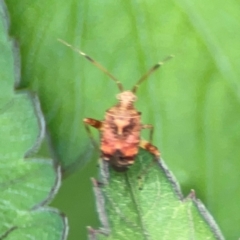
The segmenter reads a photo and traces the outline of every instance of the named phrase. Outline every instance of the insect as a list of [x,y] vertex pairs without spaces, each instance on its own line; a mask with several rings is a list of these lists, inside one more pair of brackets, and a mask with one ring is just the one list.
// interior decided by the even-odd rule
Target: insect
[[[133,164],[140,147],[148,151],[156,157],[160,157],[160,153],[156,146],[152,145],[152,140],[154,127],[149,124],[141,124],[141,113],[134,106],[134,102],[137,100],[136,93],[139,86],[145,80],[166,61],[173,57],[172,55],[154,65],[148,72],[141,77],[133,87],[132,90],[124,90],[122,83],[119,81],[100,64],[87,55],[61,39],[57,39],[62,43],[80,54],[106,74],[116,83],[120,93],[116,96],[118,101],[117,104],[106,111],[104,120],[102,121],[90,118],[85,118],[83,121],[85,125],[86,129],[93,141],[94,145],[96,145],[92,137],[89,125],[99,130],[100,134],[100,144],[101,158],[104,160],[109,162],[116,171],[126,171],[129,166]],[[142,129],[149,129],[149,141],[141,139],[140,134]]]

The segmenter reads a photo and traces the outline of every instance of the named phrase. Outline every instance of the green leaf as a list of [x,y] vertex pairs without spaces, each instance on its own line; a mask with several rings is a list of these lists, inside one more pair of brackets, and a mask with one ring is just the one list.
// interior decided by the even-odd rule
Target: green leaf
[[[215,239],[222,240],[224,239],[214,220],[204,207],[200,200],[196,199],[194,191],[191,192],[188,197],[183,198],[178,184],[176,180],[163,161],[164,160],[154,160],[151,154],[142,150],[139,154],[134,164],[125,172],[117,172],[112,169],[108,170],[108,165],[105,161],[101,165],[101,180],[103,185],[94,180],[94,190],[97,202],[98,211],[103,228],[100,230],[89,229],[90,239],[100,239],[117,240],[134,239],[145,240],[149,239],[156,240],[160,239],[169,240],[176,239],[180,240],[193,239]],[[102,233],[102,235],[96,235]]]
[[37,150],[43,138],[45,125],[43,117],[40,110],[40,106],[36,96],[31,95],[25,91],[14,91],[14,84],[19,76],[19,58],[17,49],[14,43],[8,36],[8,20],[5,6],[2,0],[0,2],[0,87],[0,171],[0,239],[14,240],[25,239],[44,239],[55,240],[66,239],[67,231],[67,221],[65,217],[55,209],[44,207],[55,195],[60,185],[60,167],[55,167],[53,163],[50,159],[44,159],[34,158],[33,155]]

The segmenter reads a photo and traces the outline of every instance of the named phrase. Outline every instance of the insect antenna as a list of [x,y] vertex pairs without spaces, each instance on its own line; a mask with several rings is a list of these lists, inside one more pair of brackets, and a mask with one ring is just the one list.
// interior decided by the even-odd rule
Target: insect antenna
[[74,47],[68,43],[61,39],[58,39],[58,41],[67,46],[84,57],[94,65],[102,71],[112,79],[117,85],[121,93],[122,92],[124,91],[123,86],[121,82],[117,79],[110,73],[109,73],[107,69],[103,67],[100,63],[97,62],[89,56],[83,52],[78,49]]
[[167,57],[163,60],[164,61],[159,62],[156,64],[145,73],[137,82],[132,89],[132,92],[135,93],[136,93],[137,90],[140,84],[144,81],[155,71],[160,67],[167,61],[173,58],[174,56],[175,55],[171,55]]

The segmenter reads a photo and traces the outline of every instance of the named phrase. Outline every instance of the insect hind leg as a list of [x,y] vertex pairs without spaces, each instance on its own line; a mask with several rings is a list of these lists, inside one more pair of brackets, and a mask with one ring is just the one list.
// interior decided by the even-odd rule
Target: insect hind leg
[[139,144],[140,147],[146,150],[152,154],[156,157],[160,158],[158,157],[160,157],[160,153],[156,146],[155,146],[149,142],[144,140],[141,140]]

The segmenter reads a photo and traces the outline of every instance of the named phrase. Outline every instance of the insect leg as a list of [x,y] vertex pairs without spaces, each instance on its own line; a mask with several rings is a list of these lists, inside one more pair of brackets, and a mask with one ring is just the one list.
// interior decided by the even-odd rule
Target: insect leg
[[149,142],[152,143],[153,133],[154,129],[153,125],[149,124],[143,124],[141,128],[144,129],[150,129],[149,138]]
[[141,140],[139,144],[140,147],[146,150],[152,154],[156,157],[160,158],[158,157],[160,157],[160,153],[157,148],[158,147],[156,147],[149,142],[144,140]]
[[96,149],[99,149],[99,147],[94,138],[91,132],[89,125],[99,130],[100,130],[102,126],[102,122],[101,121],[90,118],[85,118],[84,120],[83,118],[84,125],[85,123],[85,128],[88,134],[93,145]]

